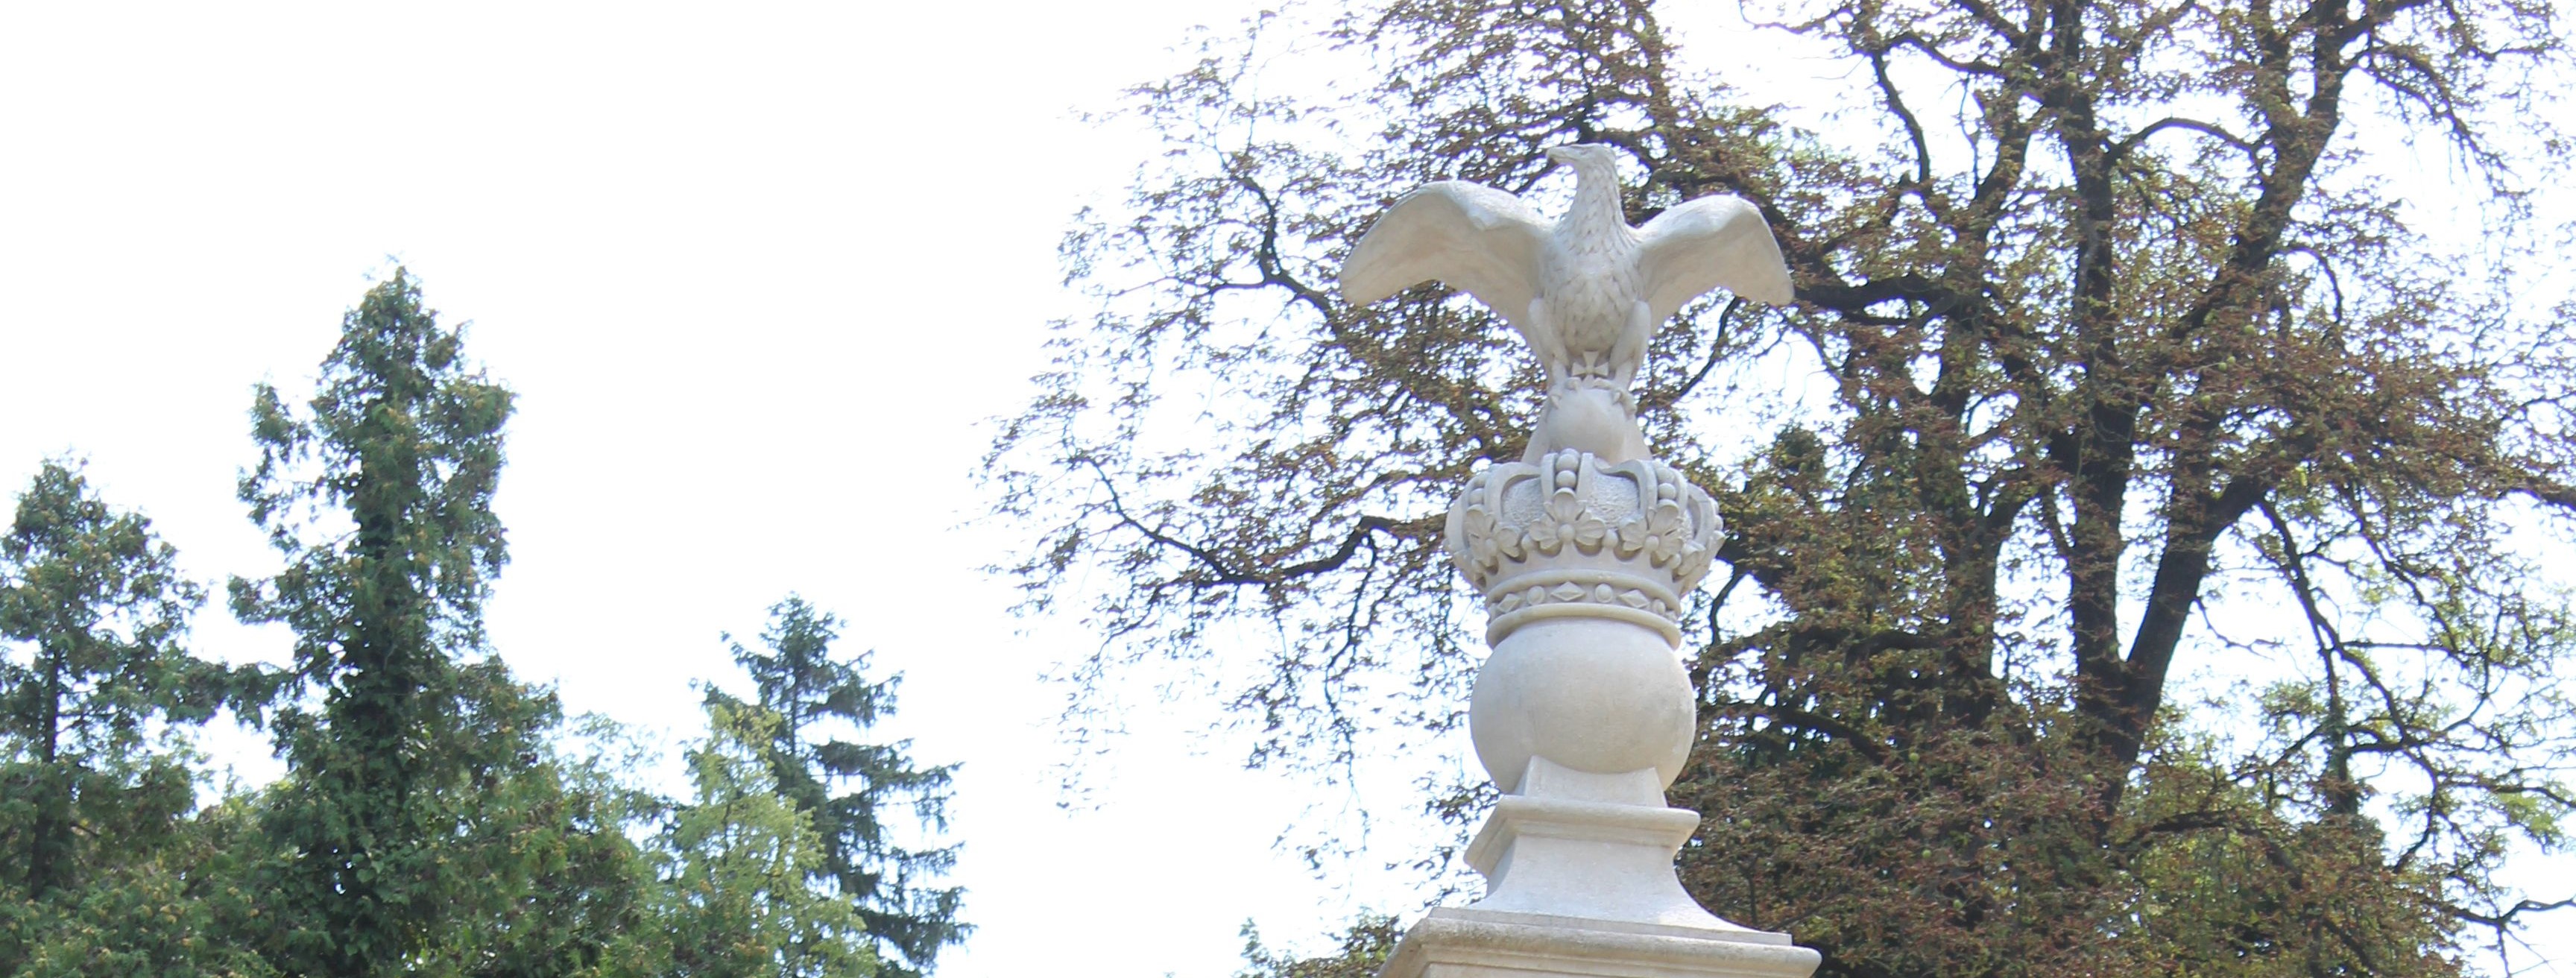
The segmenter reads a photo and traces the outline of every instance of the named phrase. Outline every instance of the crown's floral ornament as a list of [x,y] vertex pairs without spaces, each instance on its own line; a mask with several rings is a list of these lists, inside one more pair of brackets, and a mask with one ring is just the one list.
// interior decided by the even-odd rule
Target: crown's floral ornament
[[1547,151],[1576,171],[1575,197],[1562,220],[1546,222],[1515,195],[1469,182],[1443,181],[1421,187],[1395,204],[1359,241],[1341,275],[1341,291],[1354,304],[1374,301],[1431,278],[1474,296],[1522,333],[1548,380],[1546,397],[1522,459],[1480,473],[1451,511],[1447,536],[1452,559],[1486,595],[1489,640],[1497,642],[1530,620],[1578,615],[1626,619],[1654,630],[1677,647],[1682,599],[1704,577],[1721,528],[1709,496],[1650,455],[1637,422],[1632,386],[1658,328],[1696,297],[1718,287],[1758,301],[1784,304],[1794,296],[1785,263],[1758,209],[1737,197],[1711,195],[1668,208],[1640,229],[1627,225],[1620,201],[1616,150],[1606,145],[1575,145]]
[[1711,497],[1667,465],[1649,458],[1609,464],[1594,455],[1567,449],[1526,462],[1501,463],[1476,474],[1451,508],[1447,528],[1449,550],[1462,574],[1485,594],[1489,617],[1488,640],[1497,642],[1524,623],[1541,618],[1574,615],[1620,618],[1650,627],[1677,645],[1682,599],[1706,575],[1723,526]]

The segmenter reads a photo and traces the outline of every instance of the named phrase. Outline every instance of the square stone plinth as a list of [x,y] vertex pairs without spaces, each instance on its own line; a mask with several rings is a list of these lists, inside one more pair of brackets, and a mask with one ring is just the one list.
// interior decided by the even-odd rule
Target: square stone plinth
[[1485,912],[1467,908],[1438,908],[1407,932],[1380,973],[1380,978],[1704,978],[1808,978],[1821,961],[1817,952],[1789,944],[1786,935],[1755,931],[1713,932],[1708,930],[1530,914]]

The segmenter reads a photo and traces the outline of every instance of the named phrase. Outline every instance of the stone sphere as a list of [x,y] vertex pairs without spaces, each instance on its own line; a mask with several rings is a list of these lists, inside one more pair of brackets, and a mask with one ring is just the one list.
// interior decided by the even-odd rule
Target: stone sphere
[[1542,756],[1568,769],[1598,774],[1617,774],[1653,767],[1666,788],[1676,778],[1692,744],[1696,721],[1694,691],[1674,651],[1658,632],[1627,622],[1602,618],[1568,617],[1531,622],[1511,632],[1497,645],[1475,679],[1470,706],[1471,736],[1480,761],[1499,788],[1516,791],[1531,756]]

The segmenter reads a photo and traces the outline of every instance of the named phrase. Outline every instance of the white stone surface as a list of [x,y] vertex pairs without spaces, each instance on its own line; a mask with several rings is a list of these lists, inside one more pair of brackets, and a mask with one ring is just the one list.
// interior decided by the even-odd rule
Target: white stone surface
[[1821,961],[1816,952],[1779,942],[1683,936],[1624,928],[1568,926],[1551,921],[1484,915],[1444,908],[1436,911],[1407,932],[1381,973],[1382,978],[1539,978],[1545,976],[1620,978],[1807,978]]
[[1668,928],[1693,935],[1786,944],[1787,936],[1753,931],[1706,912],[1681,888],[1673,869],[1674,856],[1699,825],[1697,813],[1673,808],[1505,795],[1469,847],[1466,859],[1488,882],[1488,895],[1471,906],[1473,910],[1530,914]]
[[1693,689],[1673,650],[1658,633],[1630,622],[1580,617],[1560,617],[1533,622],[1513,632],[1497,645],[1475,679],[1469,714],[1471,737],[1480,761],[1498,788],[1516,793],[1533,758],[1543,758],[1572,771],[1598,775],[1617,775],[1642,769],[1654,771],[1653,795],[1639,803],[1661,806],[1661,793],[1677,776],[1691,746],[1695,724]]
[[1567,768],[1540,756],[1531,756],[1516,786],[1506,793],[1532,798],[1547,798],[1661,808],[1664,804],[1663,791],[1669,782],[1661,769],[1641,768],[1615,773],[1598,773]]
[[1723,528],[1714,500],[1672,468],[1649,458],[1611,464],[1599,457],[1569,449],[1528,462],[1501,462],[1476,473],[1449,510],[1445,539],[1453,562],[1468,580],[1486,593],[1487,641],[1499,645],[1515,628],[1532,621],[1569,616],[1614,618],[1648,626],[1678,648],[1684,596],[1706,576]]

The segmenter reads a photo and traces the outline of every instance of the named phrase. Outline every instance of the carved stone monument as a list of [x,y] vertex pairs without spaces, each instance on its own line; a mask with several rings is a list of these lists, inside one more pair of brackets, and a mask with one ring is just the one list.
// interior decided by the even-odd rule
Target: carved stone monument
[[1364,235],[1341,275],[1341,292],[1353,303],[1373,302],[1435,278],[1487,304],[1523,334],[1546,372],[1547,394],[1525,457],[1478,472],[1449,511],[1446,543],[1457,567],[1484,595],[1492,653],[1477,675],[1470,705],[1470,732],[1478,758],[1503,795],[1466,854],[1487,881],[1486,897],[1466,907],[1438,907],[1404,936],[1381,978],[1532,978],[1546,976],[1807,978],[1820,959],[1782,934],[1746,929],[1705,911],[1680,887],[1672,860],[1700,823],[1697,813],[1665,806],[1664,791],[1678,775],[1696,732],[1695,696],[1677,654],[1684,598],[1705,577],[1722,528],[1711,497],[1647,453],[1630,391],[1653,333],[1685,304],[1714,288],[1777,305],[1792,295],[1779,250],[1757,210],[1734,196],[1703,197],[1665,211],[1641,229],[1626,225],[1611,149],[1580,144],[1548,151],[1577,174],[1575,198],[1562,221],[1546,223],[1513,194],[1462,181],[1432,183],[1403,198]]

